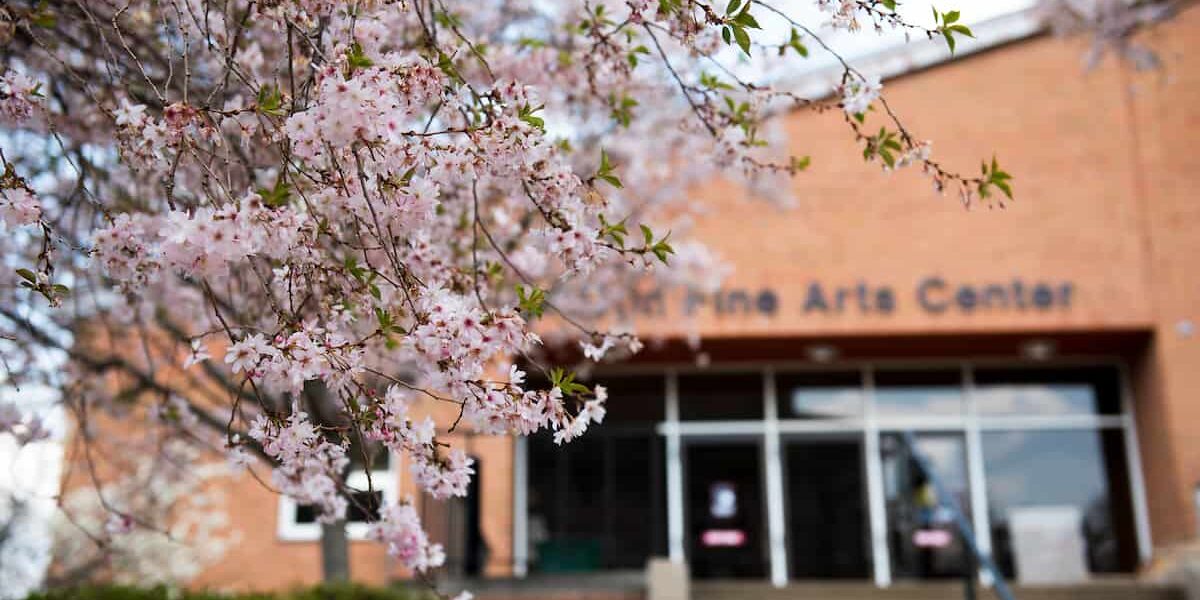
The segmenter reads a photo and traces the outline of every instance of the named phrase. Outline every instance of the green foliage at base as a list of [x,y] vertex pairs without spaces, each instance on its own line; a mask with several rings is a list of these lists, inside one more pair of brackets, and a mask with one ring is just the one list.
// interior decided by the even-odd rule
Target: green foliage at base
[[29,595],[25,600],[423,600],[431,595],[397,587],[380,588],[348,583],[344,584],[324,584],[313,587],[294,589],[290,591],[269,593],[263,592],[225,593],[206,591],[189,591],[158,586],[150,588],[112,585],[89,586],[74,588],[54,589]]

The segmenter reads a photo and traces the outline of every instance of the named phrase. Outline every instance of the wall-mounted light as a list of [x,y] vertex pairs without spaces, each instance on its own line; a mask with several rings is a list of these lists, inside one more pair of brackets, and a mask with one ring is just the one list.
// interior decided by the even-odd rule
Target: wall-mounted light
[[805,347],[805,353],[809,360],[818,363],[829,363],[833,361],[839,356],[839,352],[836,347],[828,344],[811,344]]
[[1038,361],[1044,361],[1054,357],[1057,352],[1057,344],[1052,340],[1038,338],[1029,340],[1023,343],[1020,348],[1021,355],[1028,359]]

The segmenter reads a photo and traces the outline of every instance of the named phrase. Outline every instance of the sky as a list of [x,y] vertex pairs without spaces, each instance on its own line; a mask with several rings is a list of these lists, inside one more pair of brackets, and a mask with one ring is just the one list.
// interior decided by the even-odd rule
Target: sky
[[[901,46],[906,42],[903,31],[887,29],[881,35],[867,29],[854,33],[832,30],[828,25],[828,15],[821,12],[812,0],[790,0],[773,4],[793,15],[802,23],[819,25],[813,28],[819,36],[853,65],[856,59]],[[960,22],[970,26],[998,17],[1032,8],[1039,0],[901,0],[899,10],[905,21],[919,25],[932,26],[933,20],[931,8],[936,7],[941,11],[957,10],[961,12]],[[790,77],[802,76],[807,72],[819,72],[835,64],[835,58],[809,44],[810,55],[807,61],[793,61],[793,66],[786,75]],[[765,29],[772,32],[778,28],[779,36],[786,36],[789,27],[778,19],[773,18],[762,8],[754,12]],[[961,39],[959,48],[968,48],[973,42],[968,39]]]

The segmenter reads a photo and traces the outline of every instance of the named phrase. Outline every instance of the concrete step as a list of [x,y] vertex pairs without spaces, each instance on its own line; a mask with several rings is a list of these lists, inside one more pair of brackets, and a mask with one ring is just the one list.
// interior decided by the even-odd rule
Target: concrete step
[[[961,582],[898,583],[884,590],[870,584],[858,582],[850,583],[832,582],[797,583],[781,588],[758,582],[697,582],[693,581],[691,600],[963,600],[964,588]],[[1025,586],[1012,586],[1016,600],[1186,600],[1182,590],[1171,587],[1142,583],[1130,580],[1101,580],[1083,585],[1043,587]],[[981,587],[977,589],[977,600],[999,600],[993,590]]]

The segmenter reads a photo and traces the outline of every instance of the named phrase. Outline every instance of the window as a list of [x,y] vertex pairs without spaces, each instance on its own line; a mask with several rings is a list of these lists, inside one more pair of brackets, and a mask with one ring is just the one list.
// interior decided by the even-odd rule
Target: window
[[778,415],[784,419],[816,419],[861,418],[863,413],[863,398],[861,377],[859,371],[819,373],[780,373],[777,378]]
[[975,397],[980,416],[1051,416],[1082,415],[1114,415],[1120,412],[1118,373],[1113,369],[1091,368],[1026,370],[1004,369],[980,369],[975,374],[976,386]]
[[608,414],[601,425],[593,425],[585,435],[561,446],[554,444],[550,432],[540,432],[528,438],[528,499],[529,557],[532,569],[543,573],[580,572],[607,569],[642,569],[649,557],[666,553],[666,521],[664,459],[664,443],[653,427],[664,418],[664,379],[660,376],[621,377],[601,374],[592,383],[604,384],[609,389]]
[[1132,507],[1127,491],[1129,483],[1125,460],[1123,434],[1117,430],[1096,430],[1054,431],[1016,430],[985,432],[982,439],[994,552],[1001,571],[1011,578],[1018,569],[1016,556],[1019,545],[1014,542],[1010,522],[1023,512],[1054,509],[1074,528],[1085,553],[1087,569],[1094,573],[1130,572],[1137,566]]
[[694,375],[682,375],[678,377],[680,418],[684,421],[695,420],[755,420],[763,418],[763,393],[764,389],[763,374],[755,372],[750,373],[710,373]]
[[[894,579],[960,577],[969,551],[945,502],[951,499],[969,523],[987,526],[974,534],[991,545],[994,559],[1008,578],[1039,558],[1040,539],[1052,534],[1079,546],[1078,557],[1092,574],[1135,572],[1145,508],[1132,488],[1136,473],[1128,448],[1131,421],[1123,416],[1121,371],[1110,365],[1020,365],[943,363],[914,368],[898,365],[754,371],[717,368],[674,375],[596,376],[610,391],[608,418],[582,438],[560,448],[545,432],[527,439],[527,565],[536,573],[642,568],[647,557],[668,554],[667,521],[683,525],[672,552],[687,556],[694,577],[765,576],[774,560],[785,560],[791,579],[868,578],[874,565],[889,565]],[[664,396],[672,376],[677,384],[679,427],[665,425]],[[885,530],[872,536],[868,498],[883,499]],[[776,532],[761,505],[768,499],[784,504],[783,522]],[[670,508],[666,497],[667,471],[679,474],[683,485]],[[778,424],[765,420],[764,393],[773,388]],[[672,435],[679,435],[680,453],[669,459],[665,450]],[[735,506],[736,524],[715,507]],[[763,452],[776,435],[780,452]]]
[[[351,460],[346,477],[347,486],[356,491],[352,494],[347,511],[347,537],[352,540],[365,539],[369,522],[385,503],[397,501],[397,476],[390,453],[382,446],[375,446],[371,452],[369,478],[363,453],[357,449],[358,445],[352,445],[347,455]],[[280,495],[277,537],[285,541],[314,541],[321,538],[320,524],[317,520],[318,513],[314,506],[299,504],[287,496]]]
[[876,411],[879,416],[886,417],[962,416],[964,412],[964,402],[961,371],[879,371],[875,377],[875,394]]

